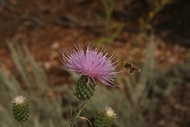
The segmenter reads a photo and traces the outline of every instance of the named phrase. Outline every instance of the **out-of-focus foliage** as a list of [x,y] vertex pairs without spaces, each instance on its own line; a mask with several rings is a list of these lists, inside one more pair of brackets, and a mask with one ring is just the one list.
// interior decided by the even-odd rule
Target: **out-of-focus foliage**
[[[115,3],[115,1],[113,0],[101,0],[101,2],[104,8],[104,14],[102,17],[101,15],[97,15],[98,19],[102,22],[103,26],[104,30],[103,28],[103,33],[102,33],[103,35],[96,43],[101,46],[102,45],[107,44],[113,42],[114,39],[118,37],[121,31],[124,26],[124,23],[113,23],[112,20],[112,14],[114,9]],[[113,31],[115,32],[112,32]]]
[[49,87],[49,84],[45,74],[42,68],[38,65],[30,54],[25,44],[24,47],[24,51],[17,45],[9,44],[9,47],[11,51],[13,61],[18,71],[18,75],[17,73],[15,77],[13,74],[7,74],[2,68],[0,71],[0,84],[1,82],[0,88],[1,92],[0,94],[1,102],[0,100],[1,105],[0,110],[0,117],[2,117],[2,119],[0,119],[1,125],[1,126],[5,127],[7,126],[8,127],[16,125],[16,122],[12,116],[11,101],[14,97],[18,95],[22,95],[26,97],[30,106],[31,112],[29,118],[28,124],[31,126],[39,127],[44,126],[48,127],[59,126],[63,125],[63,121],[62,114],[64,108],[61,107],[61,98],[56,96],[57,97],[52,97],[51,94],[54,90],[55,89]]
[[159,12],[163,10],[166,5],[167,7],[167,5],[172,3],[174,1],[172,0],[154,0],[156,1],[151,1],[149,4],[154,7],[151,9],[150,10],[148,13],[147,17],[143,18],[141,18],[140,23],[140,28],[141,32],[146,32],[147,30],[153,32],[154,32],[154,29],[151,23],[152,21]]

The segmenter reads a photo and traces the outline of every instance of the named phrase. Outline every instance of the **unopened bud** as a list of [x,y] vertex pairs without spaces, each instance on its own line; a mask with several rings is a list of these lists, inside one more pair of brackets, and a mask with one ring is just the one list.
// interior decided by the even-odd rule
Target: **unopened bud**
[[27,120],[29,116],[29,106],[26,101],[25,97],[21,96],[16,96],[13,100],[12,102],[13,106],[13,110],[12,108],[14,118],[18,121],[21,122],[23,122]]
[[116,115],[113,109],[108,107],[105,111],[101,112],[95,117],[94,126],[97,127],[110,127],[113,123],[113,119],[116,118]]

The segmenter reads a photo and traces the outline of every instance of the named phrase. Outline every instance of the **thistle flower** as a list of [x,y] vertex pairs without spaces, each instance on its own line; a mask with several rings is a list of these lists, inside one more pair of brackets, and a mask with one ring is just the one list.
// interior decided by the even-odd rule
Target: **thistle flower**
[[116,114],[114,110],[112,108],[108,107],[106,107],[105,112],[108,117],[112,118],[116,118]]
[[104,51],[97,49],[99,48],[92,49],[92,47],[88,46],[85,52],[83,49],[75,47],[77,49],[71,52],[64,50],[60,53],[64,56],[62,57],[66,60],[62,61],[62,62],[64,66],[63,67],[65,70],[74,71],[78,73],[87,77],[88,83],[89,84],[95,84],[96,81],[94,80],[96,79],[106,85],[111,86],[116,86],[116,84],[114,82],[115,78],[115,74],[116,74],[115,70],[117,62],[116,60],[113,64],[112,62],[113,58],[113,56],[107,58],[108,53],[105,53]]
[[29,116],[29,105],[28,105],[24,96],[16,96],[13,100],[12,102],[13,106],[13,110],[12,108],[14,118],[18,121],[21,122],[23,122],[27,120]]
[[104,110],[106,111],[101,112],[95,117],[94,126],[97,127],[110,127],[113,123],[113,119],[116,118],[116,115],[113,109],[109,107],[108,107]]
[[13,99],[12,103],[18,105],[25,103],[25,99],[26,100],[24,96],[17,96]]

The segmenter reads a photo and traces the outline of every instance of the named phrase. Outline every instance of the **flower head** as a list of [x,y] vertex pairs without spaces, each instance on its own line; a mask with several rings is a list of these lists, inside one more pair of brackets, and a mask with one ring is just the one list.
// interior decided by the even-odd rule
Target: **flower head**
[[85,52],[82,48],[77,48],[71,52],[70,52],[66,50],[62,50],[64,51],[60,53],[62,54],[65,60],[61,62],[64,64],[63,68],[70,71],[74,71],[80,74],[88,77],[88,82],[92,83],[92,81],[95,82],[95,78],[96,79],[105,84],[109,86],[116,86],[114,82],[115,78],[115,74],[118,72],[115,72],[116,65],[117,61],[116,61],[113,63],[112,64],[113,56],[107,58],[107,53],[103,54],[105,53],[103,51],[98,49],[99,48],[92,49],[92,47],[88,46]]
[[114,110],[112,108],[108,107],[107,107],[105,111],[105,112],[107,116],[112,118],[116,118],[116,114]]
[[17,96],[13,99],[12,103],[12,107],[13,115],[16,120],[20,122],[24,122],[24,121],[28,120],[30,110],[29,112],[29,106],[24,96]]
[[13,99],[12,103],[15,103],[17,105],[25,103],[25,97],[23,96],[17,96]]
[[99,114],[95,116],[94,126],[97,127],[109,127],[113,124],[114,120],[115,117],[116,119],[116,114],[112,108],[108,107],[105,109],[106,110],[99,113]]

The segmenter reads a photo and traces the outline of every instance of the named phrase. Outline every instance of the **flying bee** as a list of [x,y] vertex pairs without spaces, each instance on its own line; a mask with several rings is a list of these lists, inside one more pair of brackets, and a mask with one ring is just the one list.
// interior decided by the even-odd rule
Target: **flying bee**
[[132,73],[134,71],[140,72],[141,70],[138,66],[133,64],[134,63],[127,63],[125,64],[125,68],[126,68],[131,71],[129,72]]

